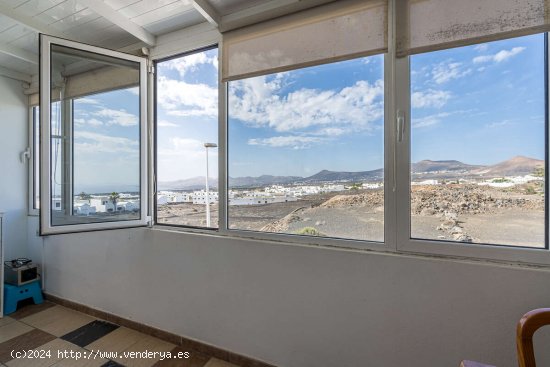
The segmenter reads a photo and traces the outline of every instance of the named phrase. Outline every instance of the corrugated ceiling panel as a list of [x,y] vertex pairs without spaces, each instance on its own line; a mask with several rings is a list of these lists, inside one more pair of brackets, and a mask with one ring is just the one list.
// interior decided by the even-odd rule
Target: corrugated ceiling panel
[[111,7],[116,10],[123,8],[135,3],[139,2],[141,0],[106,0],[105,3],[109,5]]
[[0,41],[5,42],[10,42],[19,38],[35,32],[29,29],[18,24],[16,24],[16,25],[0,33]]
[[0,32],[2,32],[12,27],[17,24],[17,23],[10,18],[6,17],[7,16],[0,15]]
[[75,27],[81,27],[86,25],[88,23],[101,17],[97,15],[98,14],[87,8],[79,12],[71,15],[55,23],[51,24],[52,27],[62,32],[66,32],[71,29]]
[[126,7],[120,9],[119,12],[126,17],[130,19],[141,15],[154,10],[173,3],[177,1],[179,2],[182,0],[158,0],[154,1],[148,0],[142,0]]
[[186,5],[181,1],[177,1],[162,7],[157,8],[135,17],[131,18],[133,22],[141,26],[159,21],[173,16],[179,14],[194,10],[194,8],[190,5]]
[[31,75],[38,73],[38,66],[30,63],[24,62],[18,59],[4,54],[0,54],[0,66],[16,71],[26,74]]
[[251,7],[270,2],[270,0],[209,0],[211,4],[221,15],[225,15],[243,10]]
[[66,0],[30,0],[26,2],[15,8],[16,11],[28,16],[35,16],[61,3]]
[[204,18],[196,10],[190,10],[192,11],[185,12],[172,17],[161,20],[150,24],[144,25],[144,28],[150,32],[157,35],[165,34],[173,31],[199,24],[204,22]]
[[86,8],[81,5],[75,0],[67,0],[33,17],[45,24],[50,24],[59,21]]
[[38,54],[38,33],[32,32],[20,38],[14,41],[10,42],[8,42],[12,45],[33,53]]

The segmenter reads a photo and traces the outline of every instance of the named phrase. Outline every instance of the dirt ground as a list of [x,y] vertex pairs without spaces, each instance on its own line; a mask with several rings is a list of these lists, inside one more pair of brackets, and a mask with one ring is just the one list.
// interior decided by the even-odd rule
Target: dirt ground
[[[534,247],[544,247],[545,228],[544,197],[540,192],[528,187],[519,186],[512,189],[501,189],[468,185],[413,186],[411,209],[411,237],[416,238],[474,243],[482,243]],[[383,189],[351,191],[309,196],[294,202],[229,207],[229,227],[233,229],[323,236],[384,242],[384,222]],[[194,226],[206,226],[205,206],[184,203],[159,206],[158,219],[160,223]],[[218,214],[218,205],[211,206],[211,219],[213,226],[217,226]]]

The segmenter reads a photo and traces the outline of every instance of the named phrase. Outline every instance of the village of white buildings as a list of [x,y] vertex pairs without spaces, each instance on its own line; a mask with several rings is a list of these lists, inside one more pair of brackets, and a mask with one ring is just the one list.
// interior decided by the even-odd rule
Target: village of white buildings
[[[305,196],[356,190],[375,190],[383,187],[383,182],[371,182],[367,183],[335,183],[316,185],[271,185],[263,188],[245,189],[228,189],[228,204],[234,206],[241,205],[261,205],[296,201]],[[118,193],[115,201],[111,195],[89,195],[85,198],[80,195],[74,196],[73,215],[85,215],[138,212],[140,208],[139,195],[130,193]],[[451,183],[456,184],[473,184],[498,188],[507,188],[534,181],[541,181],[545,178],[531,175],[496,178],[485,180],[472,180],[466,179],[440,180],[432,179],[411,181],[411,186],[420,186],[443,185]],[[157,206],[182,203],[201,205],[207,204],[207,195],[205,190],[188,191],[168,190],[162,190],[157,193]],[[52,210],[62,210],[62,200],[58,197],[53,197],[52,202]],[[211,190],[208,195],[210,204],[216,204],[219,199],[218,192]]]

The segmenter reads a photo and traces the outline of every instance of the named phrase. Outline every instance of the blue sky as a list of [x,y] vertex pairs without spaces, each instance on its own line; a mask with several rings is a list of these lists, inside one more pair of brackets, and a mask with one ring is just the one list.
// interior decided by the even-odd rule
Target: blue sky
[[520,154],[544,160],[544,36],[540,34],[525,37],[411,56],[412,128],[411,147],[412,161],[454,159],[473,164],[494,164]]
[[[383,132],[384,110],[383,56],[379,55],[243,80],[229,83],[228,107],[229,175],[234,177],[266,174],[308,176],[324,169],[339,171],[362,171],[383,167]],[[544,159],[544,35],[525,37],[411,56],[412,136],[411,147],[412,161],[454,159],[473,164],[493,164],[518,155]],[[157,68],[158,180],[165,182],[205,175],[205,142],[218,142],[218,50],[213,49],[159,63]],[[137,160],[132,158],[137,152],[137,96],[134,89],[91,96],[75,101],[76,151],[83,153],[77,158],[75,170],[76,190],[92,182],[132,186],[138,182]],[[210,149],[210,177],[217,177],[217,149]],[[87,155],[93,149],[103,153]]]
[[383,92],[383,56],[376,56],[266,76],[229,83],[229,175],[234,177],[243,176],[258,176],[263,174],[305,176],[310,176],[324,169],[343,171],[357,171],[383,167]]
[[[207,51],[201,52],[162,62],[157,64],[157,134],[158,152],[157,166],[159,182],[164,182],[201,176],[204,177],[206,173],[206,154],[203,144],[207,142],[218,143],[218,49],[212,49]],[[209,177],[218,177],[218,154],[217,147],[209,150]]]
[[73,110],[74,116],[74,190],[76,194],[83,192],[91,193],[119,191],[120,192],[139,191],[139,99],[136,88],[126,89],[96,94],[74,100]]

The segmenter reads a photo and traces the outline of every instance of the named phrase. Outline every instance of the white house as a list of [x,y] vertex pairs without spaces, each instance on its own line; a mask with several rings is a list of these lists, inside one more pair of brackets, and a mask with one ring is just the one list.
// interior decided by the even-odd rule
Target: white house
[[96,208],[96,212],[103,213],[109,212],[113,212],[114,210],[114,206],[112,202],[108,197],[104,196],[98,197],[95,196],[90,199],[90,206],[92,206]]
[[[197,191],[193,192],[192,197],[192,203],[195,204],[206,204],[207,200],[206,197],[206,192],[203,190],[199,191]],[[208,197],[209,197],[209,201],[212,205],[212,203],[216,203],[218,200],[218,192],[216,191],[210,191]]]
[[79,202],[74,204],[73,208],[73,212],[78,215],[85,215],[85,216],[96,213],[96,207],[84,202]]
[[[192,193],[184,192],[182,192],[160,191],[157,195],[157,202],[160,206],[161,205],[169,203],[189,203],[193,202]],[[160,202],[165,200],[160,198],[164,197],[166,201],[167,202]]]
[[298,198],[293,196],[247,196],[243,197],[229,198],[229,205],[257,205],[277,203],[288,202],[293,202],[298,200]]

